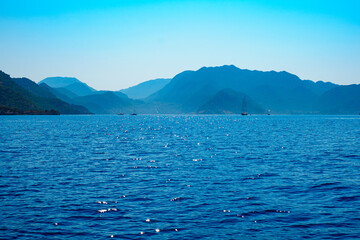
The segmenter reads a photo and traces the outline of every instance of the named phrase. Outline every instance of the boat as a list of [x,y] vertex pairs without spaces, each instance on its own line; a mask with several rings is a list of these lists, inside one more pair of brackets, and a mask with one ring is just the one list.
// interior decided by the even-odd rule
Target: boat
[[135,107],[134,107],[132,112],[133,113],[129,114],[134,116],[137,115]]
[[245,116],[248,115],[247,109],[246,106],[246,98],[244,95],[242,105],[242,111],[241,115]]
[[124,115],[124,113],[119,113],[116,115]]

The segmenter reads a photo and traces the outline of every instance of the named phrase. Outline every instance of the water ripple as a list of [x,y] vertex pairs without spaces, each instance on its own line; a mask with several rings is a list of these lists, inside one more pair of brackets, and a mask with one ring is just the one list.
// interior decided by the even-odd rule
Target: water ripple
[[0,235],[8,239],[187,239],[311,239],[356,239],[360,234],[360,200],[359,149],[360,118],[351,116],[212,116],[173,115],[131,117],[125,116],[0,116]]

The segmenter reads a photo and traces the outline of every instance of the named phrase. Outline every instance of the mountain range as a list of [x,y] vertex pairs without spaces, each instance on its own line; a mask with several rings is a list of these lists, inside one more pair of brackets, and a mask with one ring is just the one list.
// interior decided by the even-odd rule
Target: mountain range
[[97,91],[86,84],[75,78],[69,77],[48,77],[39,82],[39,84],[45,83],[46,84],[52,88],[59,89],[61,89],[58,91],[65,91],[62,89],[65,89],[78,96],[85,96],[93,93]]
[[4,108],[8,114],[14,113],[15,114],[27,112],[34,114],[38,113],[41,114],[45,114],[45,112],[58,112],[62,114],[89,114],[90,112],[83,106],[71,104],[61,100],[55,96],[49,91],[27,78],[12,78],[7,74],[1,71],[0,72],[0,105],[2,108],[1,114],[3,114]]
[[61,77],[53,77],[44,79],[37,84],[26,78],[12,78],[1,71],[0,78],[0,106],[13,107],[25,109],[54,109],[62,113],[76,114],[85,113],[106,114],[129,113],[146,113],[151,114],[158,113],[181,114],[239,114],[245,110],[251,114],[360,114],[360,85],[339,85],[332,83],[319,81],[303,80],[293,74],[284,71],[280,72],[270,71],[254,71],[238,68],[232,65],[226,65],[218,67],[204,67],[196,71],[185,71],[170,79],[157,79],[144,82],[135,86],[117,91],[98,91],[75,78]]
[[[186,71],[177,75],[162,89],[147,98],[147,102],[151,102],[156,103],[163,108],[165,112],[169,111],[169,106],[172,106],[170,111],[190,113],[198,113],[203,105],[210,105],[209,101],[214,101],[214,96],[226,93],[225,89],[231,89],[240,93],[245,94],[251,98],[254,104],[267,111],[284,114],[309,113],[322,113],[319,103],[320,97],[328,91],[337,86],[331,83],[304,81],[294,75],[287,72],[278,72],[272,71],[268,72],[244,70],[231,65],[219,67],[205,67],[195,71]],[[235,106],[241,104],[235,94],[227,94]],[[249,108],[249,112],[259,112]],[[222,113],[213,109],[213,113]]]

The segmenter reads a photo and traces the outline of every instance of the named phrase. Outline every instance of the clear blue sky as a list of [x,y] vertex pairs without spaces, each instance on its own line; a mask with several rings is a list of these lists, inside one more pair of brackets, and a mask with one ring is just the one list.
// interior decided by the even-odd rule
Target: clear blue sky
[[341,84],[360,83],[360,0],[274,0],[172,1],[98,0],[0,0],[0,69],[15,77],[25,76],[35,81],[51,76],[71,76],[76,77],[97,89],[117,90],[154,78],[170,78],[183,70],[195,70],[204,66],[215,66],[231,64],[248,69],[286,71],[293,73],[304,79],[329,81]]

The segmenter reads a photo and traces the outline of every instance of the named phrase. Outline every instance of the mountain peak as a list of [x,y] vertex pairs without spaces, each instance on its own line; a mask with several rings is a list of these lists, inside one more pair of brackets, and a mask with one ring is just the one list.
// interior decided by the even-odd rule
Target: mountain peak
[[242,70],[234,65],[223,65],[221,66],[213,66],[207,67],[205,66],[199,69],[198,71],[202,71],[212,69],[222,69],[226,70],[235,69]]
[[96,91],[96,90],[90,87],[76,78],[72,77],[48,77],[38,83],[39,84],[45,83],[49,86],[53,88],[65,88],[69,90],[75,94],[80,96],[84,96],[92,93]]
[[0,78],[10,79],[11,78],[9,74],[7,74],[4,72],[0,70]]
[[48,77],[39,82],[39,84],[44,83],[45,83],[49,86],[54,88],[58,88],[65,87],[72,84],[77,83],[81,83],[81,81],[76,78],[72,77],[62,77],[58,76],[56,77]]

